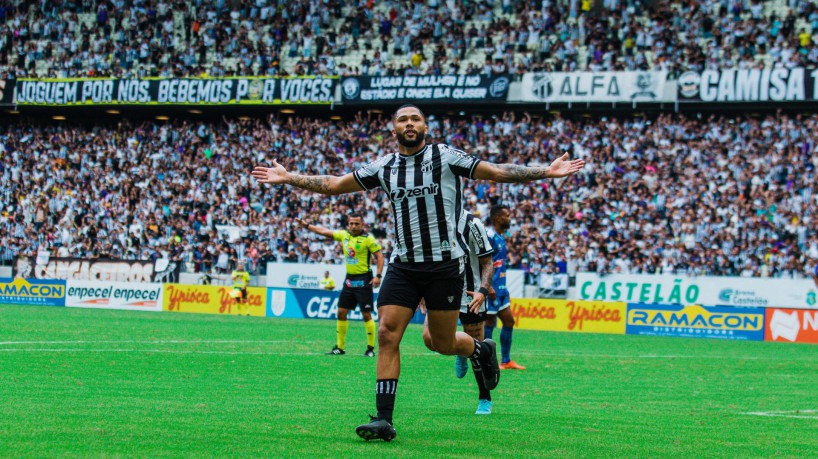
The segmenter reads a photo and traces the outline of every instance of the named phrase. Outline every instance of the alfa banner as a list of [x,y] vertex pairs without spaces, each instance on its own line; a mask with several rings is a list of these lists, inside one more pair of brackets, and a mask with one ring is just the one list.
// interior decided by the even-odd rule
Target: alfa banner
[[140,79],[49,79],[41,80],[21,79],[16,82],[15,104],[23,106],[30,105],[62,106],[69,105],[117,104],[148,105],[183,104],[188,105],[331,104],[334,100],[337,78],[309,77],[279,78],[162,78]]
[[519,102],[553,102],[557,103],[582,102],[674,102],[676,98],[673,87],[667,80],[667,72],[552,72],[548,73],[527,73],[523,75]]
[[456,75],[430,76],[385,76],[381,77],[357,76],[344,78],[341,83],[343,103],[400,102],[431,103],[476,102],[506,101],[510,82],[510,76]]
[[56,279],[82,281],[126,282],[178,282],[182,264],[165,259],[151,260],[115,260],[46,257],[42,258],[35,258],[20,256],[13,261],[13,276],[18,277],[44,279]]
[[708,276],[618,274],[601,276],[595,273],[578,273],[576,279],[575,299],[602,301],[625,301],[629,303],[662,304],[698,304],[708,306],[779,307],[806,309],[818,309],[818,288],[812,279],[753,278]]
[[766,101],[781,102],[809,101],[818,99],[818,88],[815,83],[818,74],[818,70],[799,68],[774,68],[770,69],[739,69],[707,70],[700,73],[691,71],[683,73],[678,79],[678,93],[679,101],[706,102],[762,102]]

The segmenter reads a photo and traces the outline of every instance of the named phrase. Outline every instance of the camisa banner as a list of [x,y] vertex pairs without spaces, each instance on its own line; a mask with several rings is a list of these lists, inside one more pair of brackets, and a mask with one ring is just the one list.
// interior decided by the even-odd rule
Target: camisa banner
[[576,278],[575,299],[606,301],[625,301],[631,303],[674,304],[697,304],[713,306],[785,307],[807,309],[818,309],[818,288],[812,279],[754,278],[703,276],[615,274],[601,276],[595,273],[587,273],[579,272]]
[[336,77],[298,77],[288,78],[232,77],[228,78],[160,78],[138,79],[25,79],[17,80],[15,101],[16,105],[42,105],[51,106],[113,104],[144,105],[262,105],[293,104],[329,104],[334,102]]
[[667,81],[667,72],[552,72],[548,73],[527,73],[523,75],[521,86],[520,99],[514,101],[530,102],[674,102],[676,97],[674,86]]
[[461,75],[446,75],[440,76],[425,75],[421,76],[384,76],[380,77],[360,76],[352,76],[344,78],[341,83],[342,99],[344,103],[398,102],[431,103],[474,102],[506,101],[510,82],[509,76]]
[[818,74],[818,70],[799,68],[768,68],[764,69],[738,69],[706,70],[700,73],[691,71],[683,73],[678,80],[679,101],[706,102],[761,102],[765,101],[788,102],[818,100],[818,88],[815,83]]

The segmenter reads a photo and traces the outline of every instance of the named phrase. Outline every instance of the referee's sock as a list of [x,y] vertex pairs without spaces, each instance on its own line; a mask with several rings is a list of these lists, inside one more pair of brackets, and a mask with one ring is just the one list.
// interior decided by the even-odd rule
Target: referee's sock
[[337,320],[337,345],[339,349],[344,350],[345,348],[345,343],[349,324],[348,320]]
[[398,383],[398,379],[378,379],[376,382],[376,396],[377,418],[388,421],[391,425],[393,421],[392,417],[393,413],[396,395],[396,390]]
[[367,342],[368,346],[373,347],[375,346],[376,334],[376,329],[375,320],[371,319],[365,322],[364,324],[367,337]]

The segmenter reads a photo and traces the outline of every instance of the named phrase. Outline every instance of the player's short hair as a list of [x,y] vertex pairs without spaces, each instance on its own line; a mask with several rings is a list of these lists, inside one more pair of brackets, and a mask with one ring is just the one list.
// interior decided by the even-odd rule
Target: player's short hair
[[354,211],[347,214],[348,219],[353,218],[363,218],[361,214],[358,212]]
[[491,207],[489,215],[489,220],[492,221],[504,210],[509,210],[509,207],[505,205],[495,205]]
[[392,121],[394,122],[395,121],[397,117],[397,113],[401,110],[405,108],[413,108],[417,109],[420,113],[425,123],[426,121],[426,116],[424,112],[417,105],[411,104],[404,104],[396,109],[392,116]]

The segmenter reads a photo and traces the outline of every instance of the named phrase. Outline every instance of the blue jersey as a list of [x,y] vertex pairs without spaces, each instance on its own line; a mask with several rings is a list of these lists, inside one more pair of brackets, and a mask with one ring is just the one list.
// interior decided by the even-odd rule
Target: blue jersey
[[492,285],[497,295],[508,295],[506,284],[506,272],[508,261],[508,251],[504,237],[499,234],[490,226],[487,231],[493,252],[492,256],[494,268],[494,275]]

